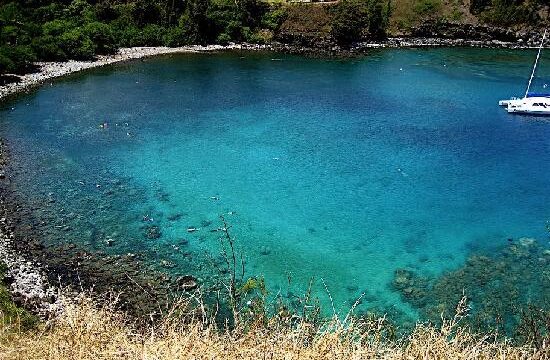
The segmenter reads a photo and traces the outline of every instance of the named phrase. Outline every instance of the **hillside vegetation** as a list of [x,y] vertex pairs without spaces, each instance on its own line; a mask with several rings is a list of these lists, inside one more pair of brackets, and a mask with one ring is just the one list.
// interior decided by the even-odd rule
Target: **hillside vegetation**
[[398,340],[392,338],[384,318],[340,321],[335,319],[319,323],[312,322],[295,314],[291,316],[280,313],[268,319],[259,317],[252,319],[244,325],[223,331],[195,312],[189,312],[184,303],[167,314],[162,322],[144,327],[137,327],[124,315],[113,310],[110,303],[100,306],[84,299],[77,303],[67,303],[65,312],[47,325],[31,331],[12,331],[8,325],[0,325],[0,358],[17,360],[36,359],[68,360],[137,359],[346,359],[547,359],[550,354],[547,345],[537,349],[526,346],[515,346],[505,341],[497,341],[490,335],[473,335],[468,329],[461,326],[461,320],[465,314],[464,303],[460,303],[454,318],[445,320],[441,327],[419,324],[408,337]]
[[411,26],[418,25],[423,22],[430,21],[456,22],[470,24],[483,24],[516,28],[528,26],[532,27],[545,23],[548,16],[548,8],[549,2],[545,0],[540,1],[522,0],[394,0],[390,27],[391,31],[405,31]]
[[90,59],[99,54],[110,54],[120,47],[147,46],[177,46],[189,44],[224,44],[231,42],[269,43],[274,40],[294,42],[296,33],[301,37],[325,38],[328,43],[346,45],[365,39],[378,40],[389,34],[407,33],[411,27],[428,21],[445,22],[482,23],[515,26],[524,24],[537,25],[546,19],[548,8],[547,0],[346,0],[327,4],[304,4],[255,0],[30,0],[15,1],[3,0],[0,6],[0,73],[23,73],[31,71],[35,61],[64,61],[68,59]]

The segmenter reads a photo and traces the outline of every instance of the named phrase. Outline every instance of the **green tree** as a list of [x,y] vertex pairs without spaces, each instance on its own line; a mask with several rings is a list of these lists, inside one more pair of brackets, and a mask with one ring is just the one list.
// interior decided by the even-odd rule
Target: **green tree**
[[162,26],[154,24],[148,24],[143,28],[142,35],[142,44],[149,46],[156,46],[163,45],[163,41],[164,35],[167,31]]
[[343,0],[337,5],[336,5],[331,19],[332,35],[338,44],[349,45],[360,40],[361,40],[364,30],[368,24],[368,9],[366,3],[360,0]]
[[117,19],[120,15],[119,8],[113,3],[109,0],[105,0],[97,3],[94,8],[95,18],[99,21],[105,22],[109,22]]
[[387,16],[389,10],[385,11],[384,6],[381,0],[370,0],[368,10],[369,13],[368,18],[368,33],[371,38],[377,39],[381,39],[386,36]]
[[32,63],[37,59],[31,47],[19,45],[0,46],[0,73],[16,73],[18,74],[27,72],[33,69]]
[[205,44],[214,37],[211,30],[211,24],[207,15],[210,3],[209,0],[188,0],[184,14],[179,18],[180,25],[184,31],[186,37],[190,43]]
[[84,34],[94,43],[96,50],[96,54],[111,54],[115,52],[116,48],[116,44],[114,36],[111,28],[106,24],[99,22],[92,22],[84,25]]
[[161,20],[161,9],[159,5],[153,1],[149,0],[136,0],[133,6],[132,12],[132,16],[137,26],[144,26],[147,24],[160,24]]
[[58,38],[50,35],[45,35],[37,38],[32,41],[31,45],[38,58],[42,60],[49,61],[64,61],[68,59],[67,55],[61,47]]
[[84,32],[81,28],[75,28],[63,33],[60,38],[61,47],[68,57],[81,60],[89,60],[93,58],[96,53],[96,46],[92,41]]
[[65,16],[79,23],[83,23],[94,20],[95,13],[93,7],[85,0],[73,0],[70,4],[65,11]]

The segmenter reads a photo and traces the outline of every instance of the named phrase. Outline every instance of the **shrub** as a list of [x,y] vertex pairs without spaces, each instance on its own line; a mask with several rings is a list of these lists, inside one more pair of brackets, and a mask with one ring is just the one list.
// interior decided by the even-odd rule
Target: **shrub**
[[226,33],[222,33],[217,37],[216,41],[218,44],[225,45],[229,43],[232,39],[230,35]]
[[49,22],[44,23],[42,26],[42,32],[44,35],[48,35],[56,37],[61,35],[68,30],[74,28],[75,24],[70,21],[57,19]]
[[261,23],[262,27],[272,30],[278,30],[281,25],[287,17],[287,11],[286,7],[279,6],[274,8],[267,12],[263,15]]
[[480,18],[484,21],[493,24],[504,26],[528,22],[530,20],[536,20],[537,16],[536,11],[524,4],[519,3],[514,0],[493,0],[492,7],[488,10],[481,13]]
[[[371,0],[369,3],[369,13],[368,30],[369,36],[373,38],[378,39],[385,37],[385,31],[387,24],[387,18],[389,9],[385,12],[382,4],[380,0]],[[440,0],[433,0],[438,1]]]
[[150,24],[145,26],[142,32],[141,37],[141,45],[146,46],[158,46],[163,44],[163,38],[166,31],[163,27],[154,24]]
[[94,20],[95,13],[93,7],[85,0],[73,0],[70,5],[66,8],[65,12],[67,16],[71,18],[80,23],[82,23]]
[[74,28],[62,34],[60,38],[61,47],[68,57],[81,60],[88,60],[93,59],[96,52],[96,47],[92,41],[84,32],[81,28]]
[[30,46],[14,45],[9,45],[0,47],[0,72],[5,73],[7,72],[12,73],[23,73],[32,70],[33,66],[32,62],[36,61],[36,56],[34,52]]
[[59,42],[56,37],[49,35],[44,35],[33,40],[32,47],[36,54],[39,59],[47,61],[64,61],[68,59],[67,55],[60,46]]
[[93,42],[96,48],[97,54],[110,54],[114,53],[116,48],[115,43],[115,39],[112,31],[110,27],[106,24],[98,22],[93,22],[85,25],[84,30],[85,35]]
[[161,13],[160,6],[154,2],[149,0],[139,0],[135,1],[131,14],[137,26],[144,26],[147,24],[158,24],[161,20]]
[[178,26],[171,28],[166,32],[166,33],[163,38],[163,42],[165,46],[173,47],[180,46],[184,45],[188,43],[184,29]]
[[428,15],[438,13],[440,10],[442,5],[440,0],[419,0],[414,6],[414,8],[415,12],[421,15]]
[[40,24],[57,19],[62,17],[63,11],[63,5],[56,3],[52,3],[45,6],[37,7],[33,12],[32,16],[33,20],[34,20]]
[[103,1],[105,2],[100,2],[96,4],[94,10],[95,14],[95,18],[99,21],[112,21],[116,19],[120,16],[119,9],[112,4],[108,1]]
[[358,0],[342,0],[339,4],[335,6],[331,23],[332,29],[332,35],[339,44],[348,45],[361,39],[363,31],[368,23],[368,12],[365,2]]
[[251,36],[246,40],[252,43],[263,44],[269,43],[273,38],[274,35],[272,30],[267,29],[261,29],[251,34]]
[[2,53],[2,48],[0,48],[0,74],[2,74],[10,72],[10,69],[14,68],[14,64],[12,60],[11,62],[11,59]]

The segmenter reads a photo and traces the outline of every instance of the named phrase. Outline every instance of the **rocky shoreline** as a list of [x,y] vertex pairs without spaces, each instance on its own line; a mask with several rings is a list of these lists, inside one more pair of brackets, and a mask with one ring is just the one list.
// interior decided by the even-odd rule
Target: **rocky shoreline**
[[392,37],[381,41],[357,43],[350,47],[343,47],[333,44],[329,39],[299,39],[290,43],[275,43],[270,45],[268,49],[296,54],[305,54],[321,56],[356,56],[366,54],[373,49],[390,48],[409,48],[452,47],[506,49],[522,49],[537,48],[540,43],[540,39],[534,37],[528,41],[519,40],[509,41],[493,39],[487,40],[481,40],[458,38],[426,37]]
[[15,302],[22,305],[34,313],[44,317],[58,312],[62,307],[62,303],[58,289],[50,284],[47,275],[43,272],[42,264],[31,261],[22,254],[14,250],[13,243],[15,240],[13,233],[10,229],[11,223],[7,220],[5,211],[2,211],[2,218],[0,218],[0,261],[7,266],[7,272],[4,277],[10,284],[9,289]]
[[171,48],[167,47],[145,47],[121,48],[115,55],[102,55],[91,61],[77,61],[73,60],[65,62],[39,62],[35,64],[39,70],[35,73],[31,73],[20,76],[11,76],[17,80],[0,87],[0,101],[17,93],[27,91],[43,83],[48,80],[64,76],[81,71],[94,68],[106,66],[112,64],[154,56],[165,55],[180,53],[188,53],[209,52],[225,50],[249,49],[264,49],[268,47],[257,45],[252,46],[245,44],[231,44],[226,46],[218,45],[209,45],[205,46],[197,45]]
[[49,244],[44,241],[48,235],[44,232],[45,227],[54,225],[34,217],[31,211],[25,208],[11,182],[14,171],[11,166],[8,146],[4,141],[0,141],[0,264],[5,265],[6,271],[3,280],[13,297],[15,303],[46,319],[63,311],[66,300],[77,299],[80,295],[107,296],[116,297],[119,308],[144,321],[156,318],[171,304],[172,299],[183,291],[194,290],[196,286],[189,288],[189,280],[198,281],[192,276],[176,277],[152,268],[146,263],[142,253],[111,254],[82,247],[69,241],[59,244]]
[[[381,41],[367,42],[358,43],[348,48],[339,46],[333,43],[331,39],[305,39],[299,38],[285,39],[289,42],[275,42],[263,45],[255,44],[249,44],[209,45],[205,46],[197,45],[169,48],[170,47],[148,47],[120,48],[117,54],[98,56],[94,61],[41,62],[35,63],[39,71],[19,76],[10,76],[16,81],[0,86],[0,101],[18,93],[27,91],[49,80],[92,68],[101,67],[122,62],[154,56],[182,53],[212,52],[230,50],[240,50],[259,51],[263,50],[284,52],[296,54],[305,54],[317,56],[354,56],[364,54],[373,49],[380,48],[452,47],[504,48],[519,49],[537,47],[540,40],[536,34],[522,36],[498,36],[491,38],[486,36],[474,37],[464,34],[464,38],[456,38],[454,33],[449,37],[426,30],[417,30],[418,34],[423,34],[427,37],[391,37]],[[433,38],[428,35],[439,35]]]
[[[9,283],[9,289],[16,303],[20,304],[38,315],[46,317],[59,311],[62,307],[62,303],[60,298],[58,289],[54,286],[52,286],[43,268],[42,264],[28,258],[28,254],[17,250],[15,244],[15,237],[12,223],[9,219],[10,212],[6,205],[4,194],[0,198],[0,263],[3,263],[7,268],[4,280]],[[3,182],[7,181],[5,170],[6,172],[7,157],[5,144],[0,141],[0,181]]]

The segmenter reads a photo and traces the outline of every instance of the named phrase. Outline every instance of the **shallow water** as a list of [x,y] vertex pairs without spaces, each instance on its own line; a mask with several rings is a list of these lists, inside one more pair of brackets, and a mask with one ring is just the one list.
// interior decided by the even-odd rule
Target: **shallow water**
[[[144,251],[152,264],[171,263],[171,274],[199,273],[205,278],[216,272],[212,264],[219,260],[219,232],[211,232],[221,226],[219,215],[224,214],[246,260],[247,275],[264,275],[271,295],[303,292],[311,276],[325,281],[338,311],[345,312],[362,292],[366,293],[361,307],[401,311],[413,317],[416,310],[405,303],[391,285],[396,268],[407,268],[426,275],[437,275],[460,266],[472,251],[489,251],[507,243],[509,238],[533,237],[548,248],[545,225],[550,216],[550,122],[545,119],[508,115],[496,105],[499,99],[522,94],[534,55],[533,51],[467,49],[375,50],[368,57],[345,60],[309,59],[295,56],[257,53],[189,54],[155,59],[91,71],[52,83],[4,107],[0,114],[0,135],[8,141],[14,166],[12,180],[24,204],[50,228],[43,240],[48,243],[76,242],[97,250],[120,253]],[[543,90],[544,74],[550,74],[550,55],[543,59],[533,90]],[[319,280],[314,290],[326,306],[329,298]],[[154,225],[160,230],[160,238],[147,238],[147,230]],[[191,234],[186,230],[190,227],[200,228]]]

